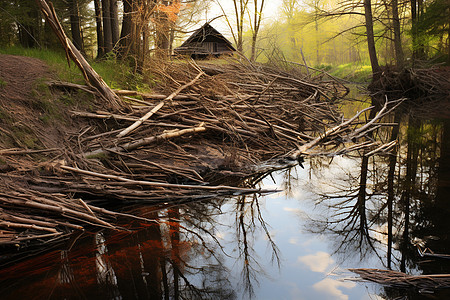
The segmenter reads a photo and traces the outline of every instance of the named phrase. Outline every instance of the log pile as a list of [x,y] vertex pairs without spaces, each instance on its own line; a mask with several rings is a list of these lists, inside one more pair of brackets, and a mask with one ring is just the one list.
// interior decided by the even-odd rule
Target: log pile
[[444,117],[448,117],[448,111],[450,111],[450,67],[442,67],[407,69],[403,69],[399,71],[386,67],[379,79],[369,85],[369,90],[373,96],[383,99],[386,97],[389,99],[396,99],[403,98],[409,100],[404,102],[404,107],[416,114],[420,115],[424,113],[428,115],[436,115]]
[[[60,149],[45,149],[38,151],[11,149],[0,152],[14,167],[12,171],[0,175],[2,185],[10,190],[2,195],[1,202],[3,221],[0,225],[4,230],[0,244],[14,244],[29,240],[42,241],[47,234],[50,240],[85,225],[91,226],[117,228],[112,212],[98,208],[133,203],[160,205],[188,202],[207,198],[272,192],[256,188],[253,184],[265,174],[281,167],[292,166],[301,157],[314,154],[314,149],[319,147],[319,153],[341,154],[360,149],[371,149],[373,153],[386,151],[392,147],[369,139],[365,134],[383,125],[380,121],[389,111],[387,103],[374,119],[366,123],[360,119],[369,108],[346,120],[339,115],[337,107],[340,97],[346,91],[338,83],[306,81],[300,77],[263,67],[232,62],[224,66],[199,66],[194,63],[173,62],[153,67],[155,74],[159,74],[161,85],[159,93],[145,94],[132,91],[116,91],[130,109],[128,113],[118,112],[112,107],[102,108],[98,107],[92,111],[71,111],[72,117],[84,120],[85,127],[79,128],[77,134],[71,136]],[[43,155],[47,158],[39,164],[14,165],[13,157],[23,155]],[[88,87],[78,86],[59,82],[50,84],[89,91]],[[50,214],[42,212],[43,204],[50,205]],[[30,219],[26,226],[18,220]]]
[[[375,142],[368,133],[382,126],[381,120],[392,108],[386,103],[374,119],[367,122],[361,120],[364,110],[346,121],[338,111],[339,100],[348,90],[336,81],[307,79],[299,73],[292,73],[263,66],[233,61],[220,65],[198,65],[194,62],[156,62],[149,68],[159,83],[158,91],[151,94],[132,91],[112,91],[81,58],[58,24],[53,8],[40,0],[41,8],[69,54],[85,75],[87,86],[52,82],[52,86],[80,89],[94,94],[103,102],[91,111],[71,111],[72,117],[84,120],[78,124],[85,124],[61,142],[61,148],[35,151],[26,149],[2,149],[0,154],[7,167],[0,171],[0,231],[0,245],[27,245],[33,242],[51,241],[86,226],[120,229],[114,220],[119,214],[102,208],[133,203],[160,205],[188,202],[207,198],[272,192],[257,188],[254,184],[264,175],[276,169],[293,165],[305,155],[314,155],[314,149],[324,146],[317,153],[333,155],[364,149],[371,154],[387,151],[395,145]],[[23,155],[21,161],[14,158]],[[134,215],[126,218],[140,218]]]
[[17,179],[13,180],[5,178],[1,178],[0,185],[2,192],[0,192],[0,246],[11,246],[18,249],[37,243],[39,244],[44,243],[49,244],[68,237],[69,233],[76,231],[84,231],[84,226],[89,225],[99,228],[118,229],[122,229],[110,222],[115,222],[118,217],[124,217],[130,220],[145,220],[145,219],[130,215],[115,212],[87,204],[82,198],[72,198],[67,195],[37,191],[22,187],[17,184]]

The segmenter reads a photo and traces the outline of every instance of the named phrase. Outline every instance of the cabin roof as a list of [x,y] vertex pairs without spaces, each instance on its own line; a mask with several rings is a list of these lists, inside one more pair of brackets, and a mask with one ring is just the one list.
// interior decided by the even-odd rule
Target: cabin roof
[[174,49],[175,51],[194,50],[199,47],[197,45],[206,42],[216,42],[225,44],[227,49],[230,50],[228,52],[236,51],[231,42],[226,38],[218,31],[214,28],[207,22],[203,26],[198,29],[180,46]]

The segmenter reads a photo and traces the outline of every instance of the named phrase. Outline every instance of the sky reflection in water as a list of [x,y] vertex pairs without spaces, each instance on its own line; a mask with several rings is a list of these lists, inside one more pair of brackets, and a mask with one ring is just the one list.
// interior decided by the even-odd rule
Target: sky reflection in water
[[[313,204],[317,198],[317,188],[322,193],[331,187],[326,186],[326,182],[337,176],[344,177],[343,170],[348,171],[352,166],[356,167],[357,162],[349,158],[337,158],[327,170],[322,170],[320,178],[317,178],[308,171],[308,166],[290,171],[297,179],[291,179],[288,191],[266,196],[259,198],[263,219],[270,226],[269,233],[280,250],[280,268],[270,259],[272,250],[267,240],[266,234],[261,231],[255,233],[255,240],[252,246],[265,274],[259,272],[258,280],[259,284],[255,287],[255,299],[380,299],[375,294],[375,287],[342,280],[354,276],[345,269],[349,267],[383,267],[375,260],[367,258],[361,263],[358,254],[349,253],[348,258],[333,254],[333,241],[325,235],[320,235],[309,232],[308,228],[311,224],[310,219],[319,218],[324,212],[324,207],[317,207]],[[277,187],[282,189],[286,182],[286,173],[278,173],[273,175],[276,185],[269,177],[264,180],[264,187]],[[232,224],[235,218],[234,205],[226,204],[222,218],[224,223]],[[239,279],[234,282],[238,286],[242,268],[235,266],[232,270],[233,277]],[[231,241],[236,238],[232,232],[220,234],[224,241]],[[234,243],[228,242],[226,250],[230,251]],[[240,295],[243,299],[249,298],[247,293],[242,294],[242,288]]]

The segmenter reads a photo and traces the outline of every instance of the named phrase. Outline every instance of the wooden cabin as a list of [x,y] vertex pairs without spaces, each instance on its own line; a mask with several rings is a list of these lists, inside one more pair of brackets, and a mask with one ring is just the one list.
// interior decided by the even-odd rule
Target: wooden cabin
[[209,56],[213,56],[217,57],[223,55],[232,55],[236,50],[232,45],[230,41],[228,40],[219,32],[208,23],[205,23],[202,27],[197,30],[180,46],[174,49],[175,54],[180,55],[185,55],[190,56],[194,58],[205,58]]

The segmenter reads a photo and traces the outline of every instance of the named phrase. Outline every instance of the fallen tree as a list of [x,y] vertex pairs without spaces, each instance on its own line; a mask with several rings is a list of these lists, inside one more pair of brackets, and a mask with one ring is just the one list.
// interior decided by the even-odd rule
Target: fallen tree
[[425,291],[432,291],[450,288],[450,275],[448,274],[413,275],[406,274],[402,272],[389,270],[373,269],[349,269],[350,271],[359,275],[362,280],[373,282],[383,285],[403,289],[415,289]]

